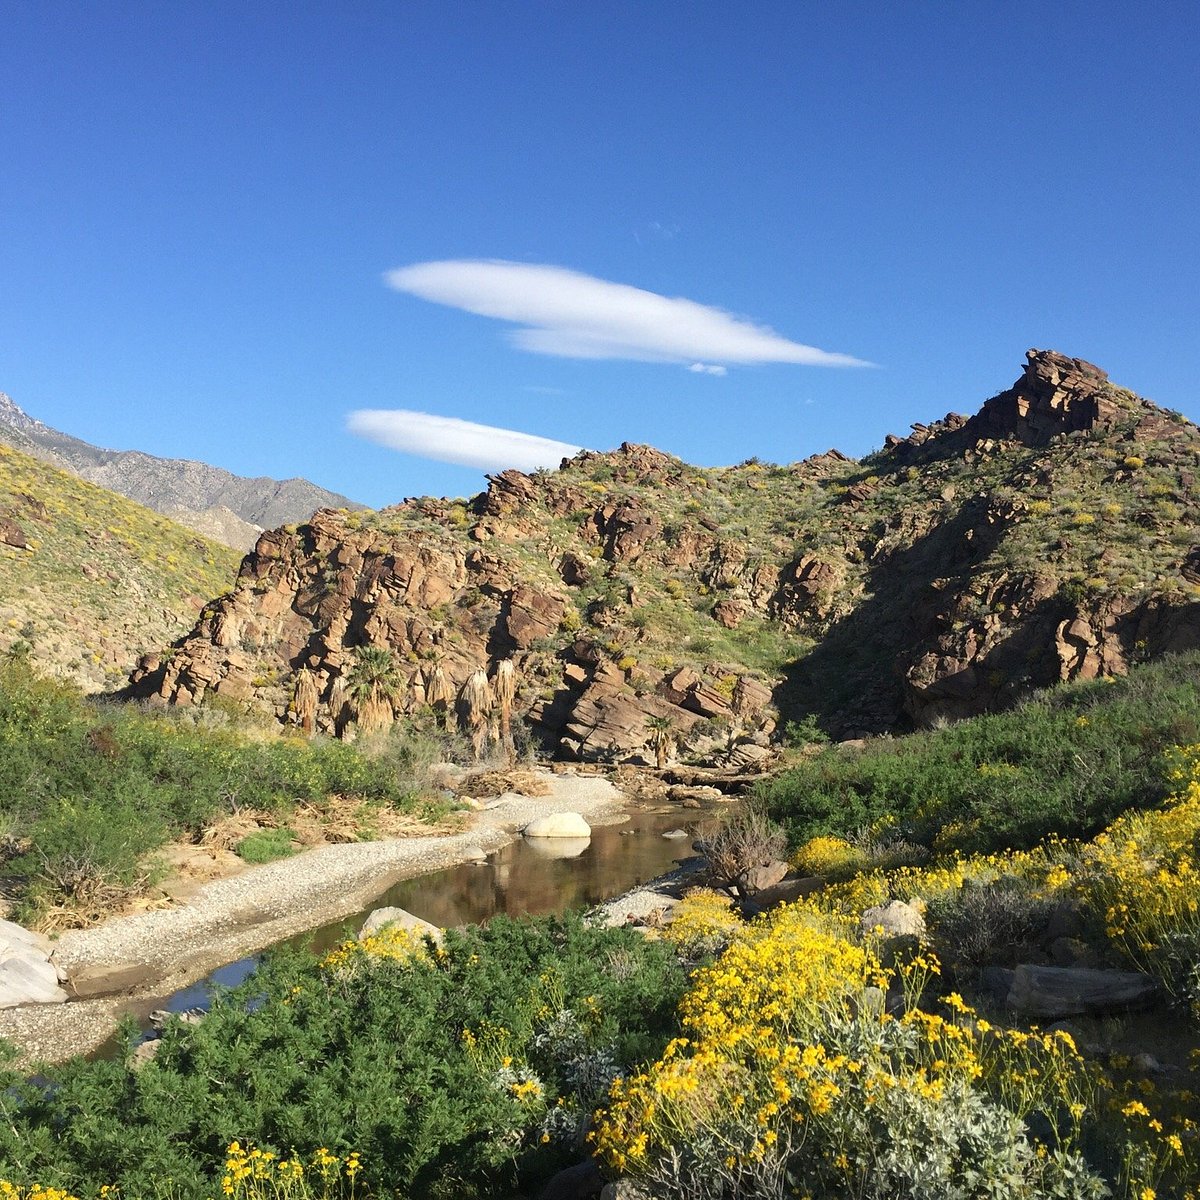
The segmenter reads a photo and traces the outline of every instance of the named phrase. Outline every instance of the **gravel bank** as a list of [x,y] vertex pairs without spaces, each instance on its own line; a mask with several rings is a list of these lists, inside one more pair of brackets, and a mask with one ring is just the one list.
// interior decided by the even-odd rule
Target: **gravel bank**
[[123,1013],[154,1007],[156,1000],[193,982],[220,966],[284,939],[361,911],[397,881],[465,862],[475,847],[490,853],[508,843],[531,820],[552,812],[575,811],[595,826],[624,819],[624,795],[605,778],[546,773],[550,794],[533,798],[509,793],[490,802],[471,819],[470,828],[461,834],[325,846],[204,885],[182,906],[110,920],[94,928],[66,932],[58,941],[54,956],[71,979],[96,978],[106,972],[123,994],[0,1011],[0,1036],[16,1044],[24,1061],[56,1062],[94,1049],[110,1037]]

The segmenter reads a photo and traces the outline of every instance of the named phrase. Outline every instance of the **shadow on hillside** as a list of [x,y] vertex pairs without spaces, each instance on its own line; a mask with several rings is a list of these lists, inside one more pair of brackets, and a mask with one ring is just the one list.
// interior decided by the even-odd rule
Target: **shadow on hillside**
[[[808,655],[785,668],[783,682],[775,692],[784,721],[815,714],[819,724],[834,736],[909,731],[914,723],[905,705],[905,672],[949,626],[956,600],[969,590],[978,569],[1004,538],[1008,524],[988,512],[987,497],[976,497],[964,504],[952,518],[939,524],[909,546],[886,555],[870,567],[865,584],[866,595],[851,613],[834,624]],[[977,698],[974,711],[1003,706],[1027,690],[1057,682],[1057,665],[1041,652],[1047,632],[1066,614],[1066,604],[1056,597],[1035,606],[1023,615],[1021,626],[998,648],[1010,672],[1014,655],[1023,661],[1021,687],[999,687]],[[975,665],[987,676],[991,656]]]

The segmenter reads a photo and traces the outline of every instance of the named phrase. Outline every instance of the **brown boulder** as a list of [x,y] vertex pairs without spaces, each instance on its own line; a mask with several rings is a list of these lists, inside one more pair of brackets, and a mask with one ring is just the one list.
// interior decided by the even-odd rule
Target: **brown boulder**
[[725,629],[736,629],[748,614],[750,610],[750,605],[748,601],[738,598],[723,598],[716,603],[712,610],[712,615]]
[[24,531],[16,521],[7,517],[0,517],[0,544],[4,544],[14,548],[23,550],[28,548],[28,541]]
[[526,587],[517,587],[510,593],[504,618],[505,631],[518,649],[527,649],[540,639],[548,637],[557,631],[565,610],[565,603],[561,598]]

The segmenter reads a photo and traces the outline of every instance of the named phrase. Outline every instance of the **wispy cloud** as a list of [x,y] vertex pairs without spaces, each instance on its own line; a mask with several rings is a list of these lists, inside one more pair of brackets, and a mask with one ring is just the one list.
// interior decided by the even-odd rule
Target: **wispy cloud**
[[728,373],[725,366],[700,362],[694,362],[687,369],[693,373],[710,375],[715,376],[724,376]]
[[492,471],[515,468],[528,472],[542,467],[556,468],[562,459],[576,455],[582,447],[521,432],[410,410],[356,410],[348,415],[347,427],[350,432],[380,445],[420,457]]
[[433,302],[520,325],[509,337],[516,346],[532,353],[582,359],[620,359],[700,365],[782,363],[823,366],[864,366],[869,364],[848,355],[825,351],[787,339],[770,329],[685,298],[669,297],[562,268],[493,260],[450,260],[415,264],[388,272],[385,279],[392,288]]

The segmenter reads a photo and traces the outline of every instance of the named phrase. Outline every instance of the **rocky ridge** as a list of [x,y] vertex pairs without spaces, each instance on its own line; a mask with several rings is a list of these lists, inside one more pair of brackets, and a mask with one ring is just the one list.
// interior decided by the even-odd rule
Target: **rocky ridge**
[[264,528],[305,519],[320,507],[361,507],[348,499],[299,478],[279,481],[265,477],[248,478],[196,461],[156,457],[139,451],[105,450],[50,427],[30,416],[0,391],[0,439],[14,447],[136,501],[233,548],[247,551]]
[[1131,661],[1200,643],[1200,507],[1193,482],[1200,462],[1200,429],[1111,383],[1097,366],[1050,351],[1030,351],[1022,377],[969,418],[952,412],[857,463],[834,450],[788,466],[693,467],[649,447],[627,444],[608,454],[583,452],[552,473],[502,472],[469,503],[419,498],[376,513],[318,512],[307,524],[265,532],[245,561],[233,593],[206,606],[195,629],[168,652],[145,658],[131,680],[134,693],[188,705],[215,694],[297,721],[293,695],[301,676],[316,690],[316,728],[345,733],[355,718],[346,689],[361,647],[388,648],[399,671],[389,704],[396,716],[439,710],[476,669],[512,659],[520,681],[518,705],[537,735],[564,757],[652,761],[663,740],[689,756],[751,769],[766,757],[781,718],[811,718],[836,735],[880,732],[1003,707],[1038,685],[1123,672]]

